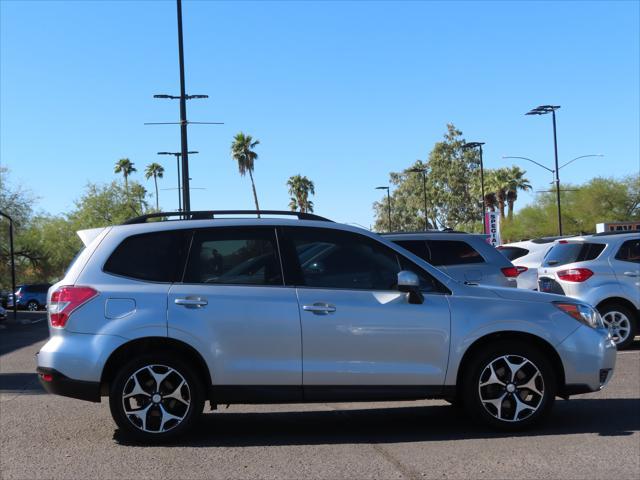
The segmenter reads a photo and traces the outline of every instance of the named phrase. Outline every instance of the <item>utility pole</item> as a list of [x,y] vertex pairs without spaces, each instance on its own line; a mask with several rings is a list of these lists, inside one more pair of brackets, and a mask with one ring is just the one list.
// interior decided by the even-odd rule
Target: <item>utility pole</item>
[[[178,184],[177,188],[178,192],[178,211],[183,211],[182,197],[181,193],[182,189],[182,181],[180,169],[180,158],[183,152],[168,152],[164,151],[162,152],[157,152],[158,155],[172,155],[176,157],[177,171]],[[197,151],[188,151],[187,153],[190,155],[200,153]]]
[[9,221],[9,238],[10,246],[11,268],[12,292],[13,304],[13,308],[14,320],[17,320],[17,309],[16,286],[15,263],[14,241],[13,238],[13,232],[14,230],[12,217],[0,211],[0,216],[7,218]]
[[469,142],[462,145],[462,150],[477,148],[479,149],[480,163],[481,184],[482,206],[482,217],[483,233],[487,233],[486,230],[485,218],[486,212],[486,206],[484,186],[483,160],[483,150],[482,146],[486,142]]
[[185,83],[184,49],[183,40],[182,10],[182,0],[176,0],[177,13],[178,33],[180,96],[164,94],[156,94],[153,98],[168,99],[178,99],[180,102],[180,122],[149,122],[144,125],[154,125],[179,124],[181,136],[181,149],[180,153],[182,166],[181,185],[178,191],[182,190],[182,210],[187,213],[191,211],[190,201],[189,174],[188,155],[192,152],[188,152],[187,129],[188,124],[212,124],[219,125],[224,122],[190,122],[187,120],[186,101],[193,99],[206,99],[209,95],[187,95]]
[[182,181],[183,199],[183,207],[185,212],[190,212],[189,170],[188,165],[187,125],[186,102],[184,65],[183,32],[182,23],[182,0],[177,0],[178,41],[179,45],[179,59],[180,81],[180,118],[181,140]]
[[561,211],[560,186],[557,145],[556,124],[556,116],[555,111],[562,107],[558,105],[541,105],[529,111],[524,115],[542,115],[552,113],[554,149],[555,159],[555,173],[556,195],[557,206],[558,226],[558,231],[560,236],[563,235]]

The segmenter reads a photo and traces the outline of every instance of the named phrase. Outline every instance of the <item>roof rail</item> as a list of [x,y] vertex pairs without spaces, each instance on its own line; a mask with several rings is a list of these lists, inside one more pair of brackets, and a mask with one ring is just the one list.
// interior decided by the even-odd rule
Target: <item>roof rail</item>
[[592,236],[597,237],[614,235],[631,234],[640,234],[640,230],[617,230],[615,231],[608,231],[592,234]]
[[145,223],[150,219],[157,218],[165,220],[168,217],[180,217],[176,220],[192,220],[213,219],[218,215],[276,215],[295,216],[301,220],[312,220],[329,222],[333,222],[328,219],[311,213],[274,210],[208,210],[206,211],[174,212],[159,212],[147,214],[129,219],[123,222],[122,225],[138,224]]

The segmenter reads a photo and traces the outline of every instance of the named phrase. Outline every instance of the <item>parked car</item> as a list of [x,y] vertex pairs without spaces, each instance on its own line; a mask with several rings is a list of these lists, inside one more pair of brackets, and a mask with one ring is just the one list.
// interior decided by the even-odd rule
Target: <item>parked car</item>
[[146,222],[157,214],[132,219],[125,224],[80,233],[86,246],[61,280],[49,289],[50,340],[39,350],[36,361],[40,382],[48,392],[98,402],[107,395],[112,415],[124,435],[145,442],[167,440],[181,434],[198,421],[206,399],[214,410],[218,404],[364,401],[444,398],[464,405],[472,418],[496,428],[511,430],[532,426],[549,412],[557,395],[564,397],[601,389],[611,379],[616,359],[616,347],[596,310],[580,301],[516,289],[470,285],[458,282],[417,256],[377,234],[304,213],[278,212],[299,218],[269,218],[264,210],[261,218],[223,218],[220,212],[192,212],[190,220]]
[[471,234],[459,232],[437,231],[432,231],[409,233],[396,233],[384,234],[384,237],[403,247],[439,269],[458,281],[506,287],[517,287],[517,277],[523,270],[516,267],[485,240],[487,235]]
[[9,294],[7,304],[7,308],[13,308],[14,297],[17,300],[17,309],[25,309],[31,311],[35,311],[43,309],[46,307],[47,297],[47,292],[51,284],[31,284],[29,285],[21,285],[17,286],[15,294]]
[[0,305],[0,321],[6,320],[7,316],[7,312],[5,308]]
[[638,332],[638,325],[640,317],[640,233],[608,232],[557,241],[544,259],[543,265],[538,271],[539,291],[565,295],[575,298],[596,306],[619,349],[623,349],[629,346]]
[[501,253],[517,267],[523,267],[517,278],[517,287],[534,290],[538,290],[538,278],[537,271],[541,264],[546,254],[551,248],[556,240],[569,237],[566,236],[553,236],[549,237],[541,237],[530,240],[510,243],[496,247]]

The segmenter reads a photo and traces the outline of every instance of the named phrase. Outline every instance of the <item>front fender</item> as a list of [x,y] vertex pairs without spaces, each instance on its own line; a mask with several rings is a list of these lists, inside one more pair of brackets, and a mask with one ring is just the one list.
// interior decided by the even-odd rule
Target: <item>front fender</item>
[[557,308],[550,302],[535,302],[500,299],[478,298],[451,298],[451,344],[449,365],[444,385],[456,385],[459,367],[465,354],[474,343],[483,338],[496,333],[521,333],[535,336],[545,341],[554,348],[580,327],[581,324]]

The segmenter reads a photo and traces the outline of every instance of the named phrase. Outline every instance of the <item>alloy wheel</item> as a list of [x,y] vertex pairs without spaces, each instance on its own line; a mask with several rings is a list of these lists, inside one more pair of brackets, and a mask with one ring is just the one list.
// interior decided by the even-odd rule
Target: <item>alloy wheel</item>
[[609,330],[615,343],[618,344],[623,343],[629,336],[631,329],[631,323],[628,317],[623,313],[615,310],[605,313],[602,317],[603,321]]
[[35,302],[32,301],[28,303],[27,306],[28,311],[37,311],[38,309],[38,304]]
[[478,384],[478,390],[481,403],[486,411],[498,420],[506,422],[519,422],[531,416],[539,409],[542,404],[545,392],[545,385],[541,372],[535,364],[521,355],[503,355],[489,362],[482,371]]
[[191,391],[188,383],[180,372],[168,366],[155,364],[142,367],[131,375],[126,382],[122,394],[122,403],[125,415],[135,428],[148,433],[162,433],[170,431],[179,425],[186,417],[191,406]]

